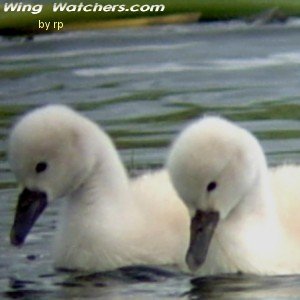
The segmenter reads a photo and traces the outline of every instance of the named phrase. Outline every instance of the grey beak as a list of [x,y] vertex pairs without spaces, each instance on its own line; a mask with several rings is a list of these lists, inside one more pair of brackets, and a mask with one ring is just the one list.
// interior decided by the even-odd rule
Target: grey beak
[[186,257],[186,261],[191,271],[196,271],[204,262],[206,258],[208,250],[214,231],[218,223],[219,219],[219,213],[210,211],[211,212],[200,211],[202,210],[197,210],[195,215],[192,220],[191,224],[190,243],[188,251]]
[[39,191],[32,191],[26,188],[25,188],[19,196],[19,197],[16,209],[14,222],[11,230],[10,237],[11,244],[16,245],[14,246],[19,246],[23,244],[28,234],[38,218],[43,212],[47,205],[47,197],[46,193]]

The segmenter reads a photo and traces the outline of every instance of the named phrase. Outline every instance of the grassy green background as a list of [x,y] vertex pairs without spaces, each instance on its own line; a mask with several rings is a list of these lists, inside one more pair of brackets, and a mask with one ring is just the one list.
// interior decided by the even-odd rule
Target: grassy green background
[[[51,3],[44,4],[43,11],[37,15],[29,13],[19,12],[14,12],[4,13],[3,9],[3,5],[0,5],[0,34],[21,34],[38,33],[38,20],[45,21],[59,21],[64,22],[65,28],[72,29],[72,27],[79,28],[82,23],[83,27],[88,27],[88,23],[100,23],[123,19],[127,20],[141,18],[157,16],[164,16],[176,14],[198,13],[201,14],[201,20],[205,21],[218,20],[226,20],[236,18],[245,18],[273,8],[277,8],[283,13],[288,16],[300,16],[300,0],[190,0],[186,1],[178,0],[123,0],[119,1],[113,0],[102,0],[97,2],[102,5],[109,4],[125,4],[129,7],[131,5],[138,4],[142,4],[165,4],[165,11],[160,13],[156,12],[143,13],[139,12],[124,12],[120,13],[116,12],[96,12],[92,13],[84,12],[53,12]],[[84,4],[93,3],[97,1],[76,1],[70,2],[66,0],[60,0],[59,2],[77,3],[84,2]]]

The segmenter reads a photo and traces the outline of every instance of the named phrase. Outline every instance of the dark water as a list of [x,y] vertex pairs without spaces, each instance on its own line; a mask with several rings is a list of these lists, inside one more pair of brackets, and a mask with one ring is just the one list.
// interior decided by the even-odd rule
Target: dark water
[[300,297],[300,276],[277,277],[236,276],[225,276],[193,280],[188,276],[169,270],[153,268],[127,268],[113,272],[95,275],[58,272],[52,269],[50,250],[59,208],[55,205],[49,208],[35,227],[23,249],[12,248],[9,244],[8,233],[12,220],[17,192],[15,183],[5,157],[5,142],[9,129],[18,116],[31,108],[48,103],[66,103],[81,111],[104,127],[113,138],[127,167],[133,172],[163,166],[166,157],[168,145],[181,128],[191,120],[203,114],[220,114],[244,126],[258,136],[262,143],[270,165],[275,165],[285,162],[299,163],[300,159],[300,48],[299,21],[295,20],[287,24],[259,27],[236,23],[207,25],[172,26],[132,29],[66,33],[58,35],[40,36],[30,42],[22,40],[0,40],[0,259],[0,298],[11,299],[83,299],[135,299],[172,298],[189,299],[206,298],[267,299]]

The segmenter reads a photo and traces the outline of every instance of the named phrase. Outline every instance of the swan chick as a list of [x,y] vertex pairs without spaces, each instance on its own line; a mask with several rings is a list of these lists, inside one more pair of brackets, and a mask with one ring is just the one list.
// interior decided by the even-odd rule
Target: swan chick
[[189,232],[189,218],[187,210],[172,186],[167,172],[163,170],[150,173],[130,181],[124,167],[109,136],[96,124],[82,115],[63,105],[49,105],[32,111],[21,118],[13,128],[9,138],[9,159],[11,168],[23,190],[19,196],[14,222],[11,231],[11,244],[21,246],[35,223],[48,205],[55,201],[63,201],[53,251],[55,267],[60,268],[93,271],[104,271],[135,264],[172,265],[184,266],[184,257],[188,246]]
[[[173,142],[167,162],[167,166],[173,183],[178,193],[189,209],[191,220],[191,234],[189,247],[186,257],[186,261],[190,269],[200,275],[210,275],[224,273],[242,272],[260,274],[288,274],[300,271],[300,256],[294,252],[300,244],[300,238],[289,230],[285,224],[282,215],[283,209],[287,215],[293,214],[291,207],[286,205],[282,210],[280,202],[287,200],[279,197],[271,183],[277,181],[273,177],[279,178],[280,169],[276,172],[268,170],[266,159],[262,149],[256,138],[248,131],[220,117],[204,117],[194,122],[180,133],[178,138]],[[295,201],[292,209],[295,210]]]

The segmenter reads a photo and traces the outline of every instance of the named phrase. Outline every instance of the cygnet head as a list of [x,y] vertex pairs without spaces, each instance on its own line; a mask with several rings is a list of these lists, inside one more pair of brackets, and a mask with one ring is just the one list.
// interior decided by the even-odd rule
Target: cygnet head
[[205,117],[189,125],[175,141],[171,149],[167,164],[175,188],[188,207],[192,218],[190,247],[186,258],[188,264],[192,270],[196,269],[204,262],[213,233],[219,221],[228,218],[231,214],[245,198],[251,189],[254,188],[266,166],[265,158],[261,148],[255,137],[247,131],[222,118],[216,117]]
[[[95,124],[71,109],[61,105],[52,105],[39,108],[27,114],[17,122],[12,131],[9,138],[9,147],[8,151],[11,168],[23,190],[19,197],[14,224],[11,233],[11,242],[15,245],[19,245],[23,243],[28,233],[38,217],[46,207],[47,203],[59,198],[69,195],[80,187],[92,173],[97,163],[101,163],[98,158],[100,152],[99,145],[97,138],[99,134],[99,128]],[[103,132],[102,141],[104,145],[110,142]]]

